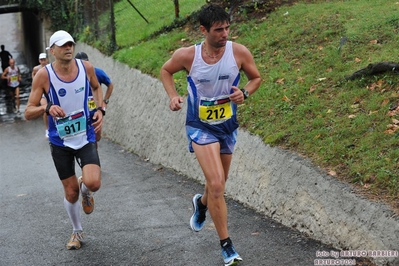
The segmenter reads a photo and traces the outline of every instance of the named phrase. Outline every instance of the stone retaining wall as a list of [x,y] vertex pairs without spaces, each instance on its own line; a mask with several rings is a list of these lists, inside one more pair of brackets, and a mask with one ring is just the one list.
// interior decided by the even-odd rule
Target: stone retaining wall
[[[340,249],[359,250],[399,250],[399,219],[385,205],[369,201],[354,193],[350,186],[341,182],[321,171],[307,160],[289,152],[266,145],[258,137],[239,129],[238,140],[226,188],[228,196],[285,225],[306,233],[311,237]],[[103,130],[104,136],[152,162],[175,170],[202,183],[204,182],[201,170],[193,154],[188,153],[184,125],[186,109],[176,112],[170,111],[168,107],[169,100],[160,81],[105,56],[95,49],[79,42],[76,47],[76,52],[83,51],[87,53],[91,62],[97,67],[101,68],[113,79],[114,91],[108,107]],[[379,265],[399,265],[399,257],[394,258],[378,258],[374,261]]]

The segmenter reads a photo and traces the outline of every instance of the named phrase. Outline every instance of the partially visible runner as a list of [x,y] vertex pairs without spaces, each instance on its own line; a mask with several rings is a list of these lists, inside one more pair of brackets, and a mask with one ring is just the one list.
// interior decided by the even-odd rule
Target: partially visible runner
[[17,114],[20,114],[20,90],[19,86],[21,81],[21,76],[20,69],[15,64],[15,60],[13,59],[9,59],[9,65],[4,71],[2,74],[1,78],[5,80],[7,80],[7,90],[11,98],[14,110]]
[[5,71],[5,70],[9,65],[9,60],[13,58],[13,57],[9,51],[5,50],[5,46],[3,45],[0,46],[1,47],[0,56],[1,64],[3,72]]
[[[64,205],[73,227],[72,235],[66,245],[67,249],[80,249],[84,234],[81,222],[81,207],[78,201],[80,192],[82,196],[82,205],[85,213],[90,214],[94,209],[94,203],[93,192],[98,191],[101,185],[101,171],[99,158],[95,143],[95,133],[101,129],[104,112],[101,105],[102,93],[101,87],[96,78],[93,65],[89,62],[73,59],[75,41],[68,32],[61,30],[56,32],[51,36],[48,49],[55,58],[54,62],[40,69],[35,76],[32,83],[32,88],[25,113],[25,118],[29,120],[38,118],[46,112],[49,117],[49,137],[51,154],[59,177],[64,189]],[[88,106],[89,89],[93,90],[94,100],[99,107],[94,115],[95,123],[91,119]],[[74,159],[82,169],[82,177],[76,178]],[[45,95],[48,103],[45,107],[39,104],[43,94]]]
[[[32,71],[32,81],[34,77],[39,70],[44,67],[48,64],[47,55],[46,53],[40,53],[38,59],[40,64],[34,67]],[[48,138],[48,118],[46,113],[43,114],[43,119],[45,126],[46,130],[45,131],[45,137]],[[40,104],[41,106],[45,106],[47,105],[47,101],[44,94],[43,93],[42,99],[41,97]]]
[[[101,86],[103,83],[107,88],[107,90],[104,97],[103,103],[103,107],[106,109],[108,106],[109,100],[113,91],[114,86],[107,74],[102,69],[95,67],[95,70],[96,76]],[[92,94],[90,92],[89,99],[89,108],[92,116],[94,112],[95,112],[97,107],[94,101],[93,100]],[[75,55],[75,58],[80,59],[85,61],[89,61],[88,55],[84,52],[80,52]],[[96,138],[97,142],[100,141],[101,137],[101,130],[96,133]]]
[[[238,124],[236,115],[237,109],[237,104],[241,104],[260,87],[261,80],[260,75],[251,53],[245,46],[228,40],[230,21],[230,15],[221,7],[214,5],[208,5],[202,9],[199,15],[200,29],[205,38],[204,42],[188,47],[184,47],[175,51],[172,56],[161,68],[160,75],[164,88],[170,99],[169,108],[173,111],[179,111],[184,99],[177,93],[173,77],[176,72],[183,70],[187,73],[188,89],[186,128],[190,152],[194,152],[204,174],[206,182],[203,195],[197,194],[192,198],[193,214],[190,220],[192,230],[199,232],[205,224],[206,212],[208,208],[219,237],[224,265],[234,265],[243,260],[237,252],[229,236],[227,218],[227,208],[224,196],[225,187],[236,141]],[[243,88],[239,89],[240,69],[244,72],[248,79],[247,83]]]

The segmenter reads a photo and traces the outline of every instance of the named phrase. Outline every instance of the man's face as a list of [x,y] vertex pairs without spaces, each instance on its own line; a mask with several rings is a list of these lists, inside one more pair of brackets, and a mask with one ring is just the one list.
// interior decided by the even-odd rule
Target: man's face
[[228,39],[230,24],[227,22],[215,22],[211,27],[208,32],[204,27],[202,30],[206,38],[206,41],[210,44],[215,47],[221,47],[225,46]]
[[47,58],[41,58],[43,59],[39,59],[40,64],[41,66],[45,66],[47,63]]
[[57,60],[64,60],[69,61],[73,59],[74,45],[74,43],[72,42],[68,42],[61,46],[53,45],[53,46],[50,50]]
[[10,67],[13,68],[15,64],[15,60],[14,59],[10,59],[9,62]]

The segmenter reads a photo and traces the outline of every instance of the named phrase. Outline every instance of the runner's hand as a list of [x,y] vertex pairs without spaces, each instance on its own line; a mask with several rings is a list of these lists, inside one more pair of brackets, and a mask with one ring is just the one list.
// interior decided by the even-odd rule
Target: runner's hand
[[177,96],[173,97],[170,101],[170,102],[169,106],[172,111],[177,111],[181,109],[182,108],[181,103],[183,103],[183,98],[179,96]]
[[234,86],[232,86],[233,92],[234,93],[230,94],[230,100],[236,104],[242,104],[244,101],[244,96],[242,92],[238,87]]
[[53,117],[58,118],[62,118],[66,116],[66,113],[64,111],[60,106],[56,105],[52,104],[49,110],[49,115],[51,115]]
[[93,121],[95,121],[91,124],[95,127],[94,128],[95,133],[99,132],[101,130],[103,121],[103,116],[101,111],[99,110],[98,110],[94,113],[93,117]]

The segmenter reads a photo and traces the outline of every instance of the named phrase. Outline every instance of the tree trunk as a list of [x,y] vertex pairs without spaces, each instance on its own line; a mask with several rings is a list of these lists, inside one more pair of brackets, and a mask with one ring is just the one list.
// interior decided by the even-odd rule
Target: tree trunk
[[179,18],[179,0],[174,0],[175,12],[175,18]]

